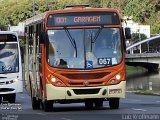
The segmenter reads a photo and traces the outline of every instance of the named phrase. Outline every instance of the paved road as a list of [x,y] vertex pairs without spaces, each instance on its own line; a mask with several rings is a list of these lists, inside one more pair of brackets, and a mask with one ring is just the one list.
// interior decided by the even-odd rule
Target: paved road
[[51,120],[112,120],[143,120],[141,119],[146,120],[150,119],[155,120],[160,120],[160,96],[158,96],[136,95],[132,93],[127,93],[126,97],[125,99],[121,99],[120,104],[120,108],[117,110],[110,110],[109,108],[108,101],[104,102],[104,107],[100,109],[87,110],[84,105],[83,103],[65,104],[56,104],[54,105],[55,109],[51,112],[44,112],[41,110],[35,110],[33,111],[31,107],[30,97],[28,96],[26,92],[22,93],[24,94],[18,94],[17,96],[17,100],[16,104],[13,104],[1,103],[0,108],[0,120]]

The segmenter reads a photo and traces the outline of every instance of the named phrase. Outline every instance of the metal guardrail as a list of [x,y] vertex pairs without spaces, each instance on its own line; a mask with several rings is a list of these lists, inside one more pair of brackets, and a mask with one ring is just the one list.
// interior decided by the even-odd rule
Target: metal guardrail
[[160,59],[160,53],[143,53],[139,54],[135,53],[137,54],[126,54],[126,58],[158,58],[159,57]]
[[151,41],[157,39],[159,39],[160,37],[160,35],[155,36],[150,38],[145,39],[134,44],[126,48],[127,51],[137,46],[146,42]]

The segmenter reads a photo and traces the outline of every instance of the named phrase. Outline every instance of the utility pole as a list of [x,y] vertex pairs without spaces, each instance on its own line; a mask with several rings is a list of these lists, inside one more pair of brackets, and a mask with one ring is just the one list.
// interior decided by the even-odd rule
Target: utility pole
[[10,31],[11,26],[13,25],[13,21],[11,16],[9,16],[7,17],[8,21],[8,30]]
[[32,0],[32,15],[35,16],[35,0]]
[[[141,36],[140,29],[140,25],[138,23],[139,31],[139,41],[141,41]],[[140,43],[140,50],[139,48],[140,52],[141,54],[142,52],[142,47]]]

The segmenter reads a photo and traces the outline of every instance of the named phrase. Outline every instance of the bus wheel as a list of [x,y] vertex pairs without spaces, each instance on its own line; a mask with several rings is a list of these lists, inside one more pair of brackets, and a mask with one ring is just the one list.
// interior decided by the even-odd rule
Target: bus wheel
[[10,94],[6,96],[8,100],[9,103],[15,103],[16,98],[16,94],[14,93],[12,94]]
[[119,107],[119,98],[111,98],[110,97],[109,102],[110,109],[118,109]]
[[103,100],[96,100],[95,103],[95,107],[98,108],[104,107],[103,106]]
[[44,102],[43,100],[43,109],[45,112],[49,112],[53,110],[53,101],[49,101],[45,100]]
[[92,109],[93,107],[93,102],[88,100],[86,101],[85,102],[85,107],[88,109]]
[[32,106],[33,110],[41,109],[40,108],[40,100],[38,99],[37,101],[36,97],[32,97]]

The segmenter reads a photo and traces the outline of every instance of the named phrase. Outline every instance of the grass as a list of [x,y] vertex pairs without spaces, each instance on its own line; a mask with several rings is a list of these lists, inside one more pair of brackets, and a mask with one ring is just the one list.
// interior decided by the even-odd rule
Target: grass
[[127,66],[126,64],[126,70],[127,76],[128,76],[132,75],[137,74],[135,75],[143,73],[147,71],[145,68],[139,67]]
[[[126,66],[126,70],[127,76],[126,74],[127,78],[128,78],[133,76],[142,74],[143,73],[147,72],[148,71],[144,68],[140,67]],[[127,91],[134,92],[135,94],[148,95],[153,95],[160,96],[160,90],[156,89],[152,90],[139,89],[131,88],[127,88]]]
[[135,94],[148,95],[153,95],[160,96],[160,91],[156,91],[146,90],[138,90],[134,92]]

